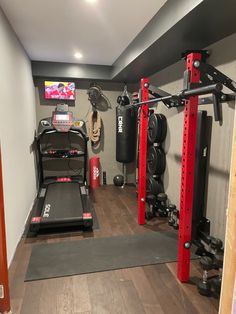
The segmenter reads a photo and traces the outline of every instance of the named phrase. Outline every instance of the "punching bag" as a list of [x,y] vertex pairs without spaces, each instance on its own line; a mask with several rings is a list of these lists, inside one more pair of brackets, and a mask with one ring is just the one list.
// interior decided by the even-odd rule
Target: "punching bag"
[[136,156],[136,152],[137,130],[137,111],[135,107],[130,105],[123,105],[120,103],[116,109],[116,161],[123,163],[128,163],[134,161]]

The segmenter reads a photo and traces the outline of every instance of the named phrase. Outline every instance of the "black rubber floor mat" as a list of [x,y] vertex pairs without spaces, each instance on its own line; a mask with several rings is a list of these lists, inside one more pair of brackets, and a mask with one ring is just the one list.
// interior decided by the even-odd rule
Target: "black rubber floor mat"
[[155,232],[139,235],[118,236],[107,238],[90,238],[83,240],[59,243],[38,245],[34,246],[32,252],[26,276],[25,281],[29,281],[46,279],[60,277],[89,273],[141,266],[169,262],[177,261],[177,232]]

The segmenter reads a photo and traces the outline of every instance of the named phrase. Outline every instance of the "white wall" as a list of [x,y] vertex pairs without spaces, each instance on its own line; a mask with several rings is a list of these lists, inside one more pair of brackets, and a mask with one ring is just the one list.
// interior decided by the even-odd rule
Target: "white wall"
[[[209,180],[208,187],[207,212],[207,216],[211,221],[211,227],[212,235],[220,237],[223,241],[225,230],[227,202],[232,140],[233,124],[235,102],[230,103],[222,105],[223,111],[223,125],[213,121],[211,147]],[[167,154],[167,168],[165,173],[164,182],[167,193],[171,201],[179,207],[180,183],[181,165],[183,113],[173,109],[169,110],[159,104],[158,111],[164,113],[168,119],[168,132],[165,147]],[[234,80],[236,81],[236,33],[209,47],[211,55],[207,62],[211,64]],[[151,83],[173,94],[181,90],[183,86],[182,74],[185,69],[185,64],[183,60],[176,64],[150,77]],[[209,115],[213,116],[213,105],[209,105],[198,108],[203,110],[207,110]]]
[[5,214],[7,238],[8,262],[12,260],[17,244],[23,232],[25,222],[32,204],[36,191],[34,163],[33,153],[30,152],[30,146],[33,140],[35,125],[35,97],[31,71],[31,66],[30,61],[24,50],[0,8],[0,67],[1,71],[0,80],[0,110],[1,114],[0,129],[0,138],[2,150],[4,191],[5,205]]

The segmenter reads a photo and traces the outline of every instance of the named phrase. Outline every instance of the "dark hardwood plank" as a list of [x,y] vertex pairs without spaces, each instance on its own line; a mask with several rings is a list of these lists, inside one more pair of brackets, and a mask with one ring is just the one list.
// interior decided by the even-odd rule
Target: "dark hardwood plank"
[[99,314],[112,313],[117,314],[128,313],[125,307],[125,304],[121,292],[118,281],[116,279],[114,272],[102,272],[88,275],[88,286],[93,314]]
[[193,305],[184,292],[181,287],[179,287],[175,279],[166,266],[167,265],[162,264],[164,265],[145,266],[144,270],[156,294],[160,304],[164,313],[186,314],[190,313],[194,314],[199,312]]
[[[73,278],[71,277],[67,277],[63,278],[59,278],[56,282],[57,282],[57,286],[60,289],[54,290],[54,294],[56,290],[56,314],[73,314],[74,312],[74,303],[73,284]],[[50,313],[49,311],[48,314]]]
[[126,309],[128,311],[123,313],[136,314],[141,314],[145,313],[145,311],[141,301],[139,298],[137,291],[134,286],[133,282],[131,281],[120,281],[119,284],[122,296],[124,300]]
[[[33,314],[31,313],[37,314],[41,313],[40,310],[40,304],[41,296],[43,291],[43,287],[42,282],[38,281],[34,281],[36,282],[31,282],[26,284],[25,292],[22,305],[21,308],[21,312],[19,313],[29,314]],[[47,305],[50,307],[50,304]],[[14,314],[14,310],[13,308],[13,312]]]
[[72,282],[73,288],[72,286],[74,304],[73,307],[73,312],[76,313],[80,313],[78,312],[85,313],[91,313],[92,308],[91,303],[88,284],[87,275],[82,275],[78,276],[73,276],[72,278]]
[[143,269],[143,267],[135,267],[137,268],[133,268],[118,270],[117,269],[116,274],[120,281],[132,281],[135,288],[142,303],[143,307],[147,313],[151,313],[153,312],[162,314],[163,312],[157,298],[155,293]]

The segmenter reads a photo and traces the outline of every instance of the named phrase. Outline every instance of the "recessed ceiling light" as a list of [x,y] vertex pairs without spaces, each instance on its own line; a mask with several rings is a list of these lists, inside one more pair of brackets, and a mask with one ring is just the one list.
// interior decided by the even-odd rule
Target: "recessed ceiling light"
[[97,0],[87,0],[85,1],[92,4],[97,2]]
[[78,52],[74,54],[74,57],[78,59],[80,59],[84,56],[79,52]]

